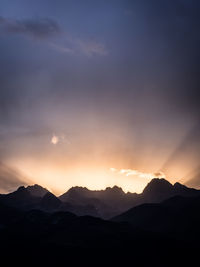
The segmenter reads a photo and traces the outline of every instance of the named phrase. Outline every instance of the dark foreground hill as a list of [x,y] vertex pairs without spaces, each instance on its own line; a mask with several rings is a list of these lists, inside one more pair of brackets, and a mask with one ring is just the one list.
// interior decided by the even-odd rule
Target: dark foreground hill
[[171,198],[160,203],[149,203],[140,205],[129,210],[122,214],[112,218],[112,221],[117,222],[127,222],[135,228],[158,233],[163,233],[169,236],[175,236],[176,238],[185,239],[187,234],[187,239],[193,240],[197,237],[194,236],[200,236],[200,197],[188,197],[176,196]]
[[[78,216],[70,212],[64,211],[68,203],[35,185],[33,195],[31,189],[22,187],[10,194],[0,196],[0,250],[1,262],[5,262],[3,266],[101,266],[113,266],[117,265],[126,266],[193,266],[198,257],[200,236],[200,198],[198,190],[190,189],[179,184],[172,185],[166,181],[154,179],[139,196],[141,201],[162,199],[161,203],[147,203],[134,207],[110,220],[105,220],[90,216]],[[106,190],[106,198],[115,199],[115,193],[109,196]],[[177,192],[181,193],[186,196],[177,196]],[[123,191],[115,188],[115,192],[120,191],[124,195]],[[165,199],[169,194],[171,198]],[[88,191],[84,189],[86,196]],[[105,193],[97,191],[97,194]],[[78,206],[79,202],[74,204]]]
[[[1,261],[7,262],[3,266],[63,266],[111,266],[119,264],[123,266],[186,266],[193,266],[199,251],[199,242],[200,234],[199,227],[200,215],[198,207],[194,199],[186,198],[188,199],[179,199],[174,205],[174,199],[159,205],[167,205],[169,212],[165,214],[163,219],[163,211],[157,210],[152,212],[152,204],[148,204],[144,210],[140,220],[141,225],[123,222],[109,221],[89,216],[82,216],[80,217],[68,212],[61,212],[49,213],[39,210],[23,211],[0,204],[0,232],[1,240],[0,245]],[[163,220],[171,221],[171,228],[178,229],[178,225],[170,211],[180,209],[177,207],[188,207],[190,214],[183,212],[179,220],[181,231],[177,233],[164,227],[160,227],[158,232],[157,226],[162,226]],[[156,227],[147,228],[148,222],[152,225],[155,223]],[[181,222],[184,223],[184,228],[181,227]],[[153,220],[150,219],[153,213]]]

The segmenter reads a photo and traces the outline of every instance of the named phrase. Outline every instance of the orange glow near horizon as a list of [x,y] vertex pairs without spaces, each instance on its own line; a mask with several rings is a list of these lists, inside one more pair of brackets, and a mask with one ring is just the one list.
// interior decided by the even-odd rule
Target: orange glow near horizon
[[20,156],[11,158],[4,163],[18,171],[22,175],[24,184],[38,184],[51,190],[55,195],[59,195],[65,192],[71,187],[76,186],[86,187],[92,190],[102,190],[108,187],[112,187],[116,185],[120,187],[126,192],[132,192],[141,193],[149,181],[154,178],[166,178],[170,183],[180,182],[182,183],[187,182],[190,162],[188,161],[184,165],[185,159],[179,161],[177,160],[171,163],[169,167],[159,169],[165,161],[162,157],[153,157],[147,153],[143,153],[144,156],[139,161],[139,154],[135,153],[132,157],[130,153],[123,153],[123,150],[117,151],[112,151],[100,149],[100,143],[95,143],[94,149],[90,149],[92,144],[85,149],[77,142],[72,149],[72,143],[63,135],[51,135],[45,145],[41,146],[40,153],[38,153],[38,148],[34,151],[34,147],[31,142],[26,142],[24,146],[28,151],[33,150],[30,157],[24,149],[20,152]]
[[[130,134],[126,129],[125,125],[119,128],[109,124],[106,118],[101,124],[100,120],[98,127],[94,128],[94,122],[87,119],[81,121],[83,125],[78,124],[70,128],[70,133],[65,129],[59,130],[59,126],[54,128],[56,129],[37,136],[32,135],[20,137],[16,140],[11,140],[9,144],[12,149],[6,156],[5,163],[20,172],[24,178],[24,184],[38,184],[49,189],[57,195],[64,193],[73,186],[82,186],[94,190],[99,190],[116,185],[120,187],[125,191],[141,193],[149,181],[154,177],[161,178],[165,178],[172,183],[179,181],[183,183],[188,180],[187,174],[196,168],[194,158],[188,159],[188,153],[178,153],[180,144],[176,147],[172,146],[170,139],[165,138],[165,142],[155,139],[153,133],[143,137],[144,141],[134,132]],[[59,120],[53,120],[51,115],[53,123],[60,122],[65,125],[72,125],[61,117]],[[184,138],[177,134],[173,139],[180,143]],[[147,137],[152,138],[151,142],[146,140]],[[76,120],[72,122],[76,124]]]
[[14,164],[24,175],[27,179],[27,184],[34,184],[36,183],[42,186],[50,189],[54,194],[59,195],[65,192],[70,188],[74,186],[79,186],[86,187],[92,190],[102,190],[108,187],[112,187],[116,185],[122,188],[126,192],[132,192],[141,193],[146,185],[153,178],[166,178],[166,175],[160,172],[158,173],[149,173],[131,169],[121,169],[102,167],[93,167],[79,166],[70,168],[66,166],[59,166],[55,164],[50,166],[38,162],[34,162],[30,160],[25,160],[21,161],[18,161]]

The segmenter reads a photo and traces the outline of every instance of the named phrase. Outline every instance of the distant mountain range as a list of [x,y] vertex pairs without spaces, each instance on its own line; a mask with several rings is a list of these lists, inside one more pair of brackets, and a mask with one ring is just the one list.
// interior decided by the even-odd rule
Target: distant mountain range
[[122,213],[136,206],[146,203],[158,203],[174,196],[195,197],[200,196],[200,190],[189,188],[179,183],[173,185],[166,180],[155,178],[149,182],[141,194],[131,193],[130,192],[126,193],[120,188],[116,186],[111,188],[109,187],[104,190],[93,191],[83,187],[73,187],[58,198],[46,189],[38,185],[36,185],[25,187],[19,187],[16,192],[0,195],[0,201],[8,206],[17,208],[23,210],[30,210],[35,209],[47,212],[66,211],[71,212],[79,216],[88,215],[105,219],[109,219]]
[[[79,187],[73,187],[60,197],[54,195],[46,189],[38,185],[22,187],[10,194],[0,195],[0,241],[1,261],[7,261],[9,266],[13,265],[26,266],[31,264],[38,266],[67,265],[71,263],[75,266],[112,266],[118,264],[127,266],[131,263],[135,266],[194,266],[195,258],[199,251],[200,229],[200,191],[177,183],[173,185],[163,179],[153,179],[146,187],[141,194],[126,193],[119,187],[108,188],[104,190],[94,191]],[[110,218],[105,220],[97,217]]]

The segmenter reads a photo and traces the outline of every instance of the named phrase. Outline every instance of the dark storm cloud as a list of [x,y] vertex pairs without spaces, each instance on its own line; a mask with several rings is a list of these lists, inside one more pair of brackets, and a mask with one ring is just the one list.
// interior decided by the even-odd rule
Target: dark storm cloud
[[21,34],[28,35],[32,37],[41,39],[46,38],[48,38],[56,35],[60,33],[61,29],[57,22],[51,19],[47,18],[29,19],[25,19],[19,20],[6,18],[4,17],[0,17],[0,26],[4,31],[4,32],[17,34]]

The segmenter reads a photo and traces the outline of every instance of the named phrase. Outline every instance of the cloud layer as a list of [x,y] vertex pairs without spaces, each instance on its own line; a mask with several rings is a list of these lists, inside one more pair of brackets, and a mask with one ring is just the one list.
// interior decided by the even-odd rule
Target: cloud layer
[[149,173],[138,171],[140,170],[130,169],[121,169],[119,170],[114,168],[110,168],[111,172],[115,172],[115,173],[124,175],[129,176],[136,176],[142,178],[150,179],[157,178],[166,178],[165,174],[162,172]]
[[3,31],[7,33],[27,35],[38,39],[42,39],[51,37],[56,35],[60,33],[61,29],[57,22],[51,19],[47,18],[27,19],[20,19],[22,20],[12,19],[6,18],[1,16],[0,19],[0,27]]
[[[54,20],[50,18],[30,18],[18,20],[4,17],[0,16],[0,30],[5,33],[10,34],[19,34],[41,40],[45,40],[49,46],[59,52],[65,53],[76,54],[77,52],[81,52],[87,56],[100,55],[107,55],[107,50],[104,44],[100,42],[93,40],[81,38],[74,37],[70,34],[65,32],[58,23]],[[54,38],[54,40],[47,40],[51,38]]]

